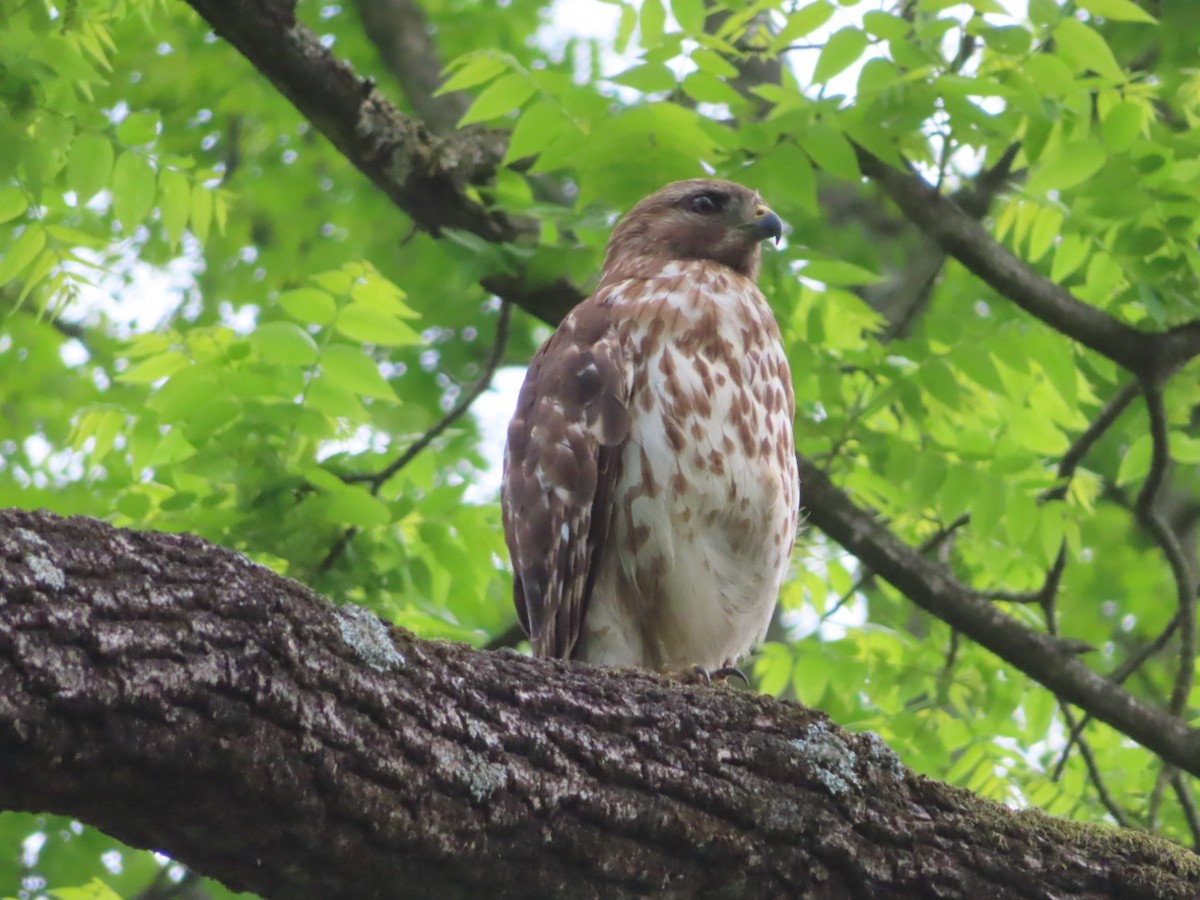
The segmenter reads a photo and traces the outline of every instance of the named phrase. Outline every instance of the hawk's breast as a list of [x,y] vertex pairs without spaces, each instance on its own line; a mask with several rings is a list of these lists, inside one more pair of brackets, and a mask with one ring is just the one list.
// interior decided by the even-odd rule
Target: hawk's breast
[[632,380],[629,435],[621,453],[621,468],[613,498],[613,518],[577,656],[594,662],[680,669],[699,664],[710,669],[735,661],[764,635],[793,546],[799,497],[792,431],[794,408],[790,374],[775,320],[755,283],[720,264],[703,261],[669,263],[657,277],[614,285],[612,299]]

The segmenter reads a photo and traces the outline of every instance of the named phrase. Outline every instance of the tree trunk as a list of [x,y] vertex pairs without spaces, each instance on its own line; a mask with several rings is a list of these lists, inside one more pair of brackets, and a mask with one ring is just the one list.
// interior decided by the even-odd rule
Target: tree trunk
[[160,850],[230,886],[275,898],[508,897],[736,897],[1192,898],[1200,891],[1200,866],[1193,855],[1156,838],[1015,811],[914,774],[873,734],[850,735],[804,707],[719,686],[690,686],[638,671],[601,669],[415,639],[356,607],[338,607],[232,552],[187,535],[129,532],[89,519],[5,510],[0,513],[0,807],[74,815],[133,845]]

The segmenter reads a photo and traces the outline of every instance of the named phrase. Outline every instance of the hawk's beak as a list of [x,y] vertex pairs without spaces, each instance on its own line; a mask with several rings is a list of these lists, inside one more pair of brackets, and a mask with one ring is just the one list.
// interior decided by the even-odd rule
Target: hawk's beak
[[760,241],[771,237],[777,245],[782,236],[784,228],[783,223],[777,214],[763,204],[758,204],[754,209],[752,221],[746,224],[745,228],[755,234]]

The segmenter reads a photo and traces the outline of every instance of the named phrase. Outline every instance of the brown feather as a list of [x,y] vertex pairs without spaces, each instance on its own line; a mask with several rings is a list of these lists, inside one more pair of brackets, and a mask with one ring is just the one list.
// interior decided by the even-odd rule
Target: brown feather
[[[774,319],[753,282],[759,269],[761,239],[779,235],[782,225],[753,191],[728,182],[700,179],[672,184],[637,204],[613,230],[597,290],[572,311],[531,362],[508,433],[502,489],[504,531],[514,566],[514,604],[536,655],[662,667],[684,663],[719,665],[761,637],[794,536],[798,495],[791,432],[791,382]],[[705,619],[689,644],[663,629],[696,630],[677,616],[694,614]],[[738,494],[740,485],[770,507],[753,511]],[[749,595],[730,597],[748,577]],[[692,592],[701,605],[688,612]],[[744,568],[731,582],[731,566]],[[695,569],[680,574],[675,563]],[[766,577],[769,591],[756,587]]]

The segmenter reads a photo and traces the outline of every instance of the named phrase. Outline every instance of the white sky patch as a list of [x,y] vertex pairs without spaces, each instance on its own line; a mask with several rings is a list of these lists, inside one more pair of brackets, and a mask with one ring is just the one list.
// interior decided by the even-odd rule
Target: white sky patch
[[464,500],[470,503],[483,503],[494,502],[498,496],[501,482],[503,452],[507,434],[507,426],[515,408],[518,394],[526,373],[525,367],[503,367],[494,373],[491,385],[476,401],[470,410],[480,429],[480,453],[487,461],[487,466],[466,490]]

